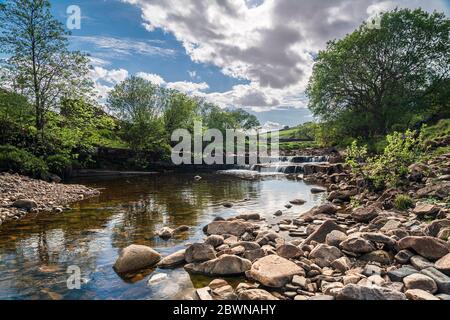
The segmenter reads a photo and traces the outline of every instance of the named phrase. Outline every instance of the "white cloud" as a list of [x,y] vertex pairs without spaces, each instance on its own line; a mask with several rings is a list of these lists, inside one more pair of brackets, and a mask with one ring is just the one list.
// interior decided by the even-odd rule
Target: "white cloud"
[[166,87],[170,89],[173,89],[178,90],[185,93],[194,94],[200,94],[200,92],[208,89],[209,85],[208,84],[204,82],[200,83],[196,83],[185,81],[181,81],[177,82],[173,82],[167,83]]
[[235,104],[257,108],[271,108],[279,106],[305,107],[305,102],[303,93],[312,69],[313,62],[312,53],[324,48],[328,40],[341,37],[353,30],[374,13],[396,7],[422,7],[427,10],[437,10],[449,12],[443,0],[394,0],[390,1],[370,0],[331,0],[309,1],[285,0],[121,0],[141,8],[145,26],[150,32],[158,28],[171,33],[180,41],[193,61],[218,66],[224,74],[240,79],[248,80],[250,84],[237,86],[228,92],[207,94],[207,97],[223,105]]
[[175,51],[171,49],[163,48],[154,44],[159,44],[159,41],[140,41],[132,39],[128,39],[99,36],[70,36],[71,42],[76,43],[89,44],[94,46],[95,48],[108,51],[108,56],[128,57],[132,54],[139,54],[149,56],[171,56],[175,55]]
[[283,128],[284,127],[282,124],[275,122],[268,121],[262,125],[261,128],[260,132],[264,133],[265,132],[269,132],[279,130]]
[[165,80],[160,76],[156,74],[150,73],[140,72],[135,75],[139,77],[140,77],[154,84],[159,85],[163,85],[165,84]]

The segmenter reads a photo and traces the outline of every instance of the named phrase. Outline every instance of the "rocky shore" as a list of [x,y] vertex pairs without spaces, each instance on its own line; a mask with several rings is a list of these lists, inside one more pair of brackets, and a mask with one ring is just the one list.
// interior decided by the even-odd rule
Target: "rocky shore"
[[99,195],[100,191],[80,185],[74,185],[55,183],[49,183],[44,181],[32,179],[18,174],[0,173],[0,225],[12,220],[18,220],[24,217],[28,214],[38,214],[42,212],[48,212],[61,213],[66,210],[70,210],[69,204],[78,201],[91,197]]
[[[313,164],[305,166],[304,180],[323,185],[327,189],[313,188],[314,193],[327,192],[328,202],[292,219],[283,218],[283,209],[273,213],[277,223],[270,224],[258,214],[242,215],[227,219],[217,218],[204,228],[205,237],[203,242],[190,245],[185,249],[164,257],[150,247],[133,245],[123,249],[114,267],[117,273],[127,273],[150,267],[169,268],[183,267],[188,273],[205,275],[214,279],[207,287],[196,290],[196,298],[204,300],[405,300],[450,300],[450,220],[449,211],[450,179],[450,153],[436,158],[424,164],[417,164],[410,167],[410,173],[403,189],[391,189],[376,193],[365,189],[359,177],[354,175],[344,164]],[[398,195],[409,195],[413,200],[413,206],[403,211],[394,208]],[[232,287],[226,280],[231,276],[247,277],[236,287]],[[292,201],[300,204],[297,198]]]

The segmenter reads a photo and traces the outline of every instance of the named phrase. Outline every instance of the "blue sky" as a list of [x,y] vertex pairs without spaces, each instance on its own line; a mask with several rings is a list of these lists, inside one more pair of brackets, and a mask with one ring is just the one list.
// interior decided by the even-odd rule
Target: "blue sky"
[[312,67],[314,54],[325,46],[327,40],[340,37],[353,30],[374,13],[396,6],[415,8],[420,6],[427,10],[450,11],[450,0],[334,0],[308,1],[286,0],[51,0],[53,13],[64,24],[67,19],[67,6],[78,5],[82,11],[81,30],[72,30],[71,48],[84,51],[91,55],[94,68],[92,76],[103,98],[115,84],[130,75],[137,74],[156,83],[201,96],[224,107],[234,106],[243,107],[255,114],[268,127],[290,126],[313,119],[306,108],[307,102],[304,92]]

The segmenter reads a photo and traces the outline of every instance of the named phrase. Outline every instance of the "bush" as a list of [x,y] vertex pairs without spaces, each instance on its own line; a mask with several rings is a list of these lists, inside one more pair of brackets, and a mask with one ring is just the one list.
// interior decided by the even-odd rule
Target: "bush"
[[40,158],[36,157],[32,154],[26,151],[17,148],[12,146],[7,145],[5,146],[0,146],[0,171],[11,171],[41,179],[48,179],[49,175],[49,171],[47,166],[45,162]]
[[406,195],[397,195],[397,196],[394,201],[394,205],[396,209],[403,211],[413,207],[414,205],[412,198]]
[[54,155],[47,157],[46,162],[50,171],[51,172],[58,175],[63,176],[64,176],[66,171],[71,168],[72,162],[72,161],[68,156],[64,155]]

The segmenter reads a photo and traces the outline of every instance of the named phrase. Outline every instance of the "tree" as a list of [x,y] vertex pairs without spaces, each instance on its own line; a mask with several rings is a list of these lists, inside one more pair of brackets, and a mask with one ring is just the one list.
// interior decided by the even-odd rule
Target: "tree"
[[200,109],[199,102],[195,99],[190,97],[183,93],[172,90],[170,93],[169,101],[164,111],[164,122],[167,133],[170,135],[177,129],[187,129],[192,132],[194,127],[194,121],[201,120],[199,113]]
[[[369,138],[407,127],[428,109],[431,96],[445,97],[442,91],[449,92],[450,60],[450,20],[440,13],[430,14],[419,9],[412,11],[408,9],[397,9],[381,15],[381,29],[369,28],[365,25],[343,39],[329,42],[326,50],[319,52],[307,91],[310,100],[309,107],[315,116],[326,122],[328,128],[337,129],[339,134]],[[442,88],[442,84],[446,84],[447,88]]]
[[136,76],[133,76],[116,85],[110,93],[107,100],[109,109],[124,123],[124,138],[135,151],[146,152],[165,153],[168,149],[167,137],[162,118],[162,114],[170,100],[169,91],[154,85],[151,82]]
[[260,126],[260,123],[256,116],[251,114],[246,111],[242,109],[238,109],[236,110],[230,112],[230,113],[233,118],[234,118],[239,129],[250,130]]
[[35,125],[43,140],[47,112],[52,109],[56,109],[62,98],[74,98],[85,95],[89,92],[92,84],[88,76],[89,69],[88,58],[79,52],[72,52],[68,50],[67,33],[64,29],[62,24],[52,17],[50,10],[50,2],[46,0],[13,0],[7,2],[0,10],[0,51],[8,56],[5,64],[9,81],[9,86],[28,97],[33,103],[35,111]]

